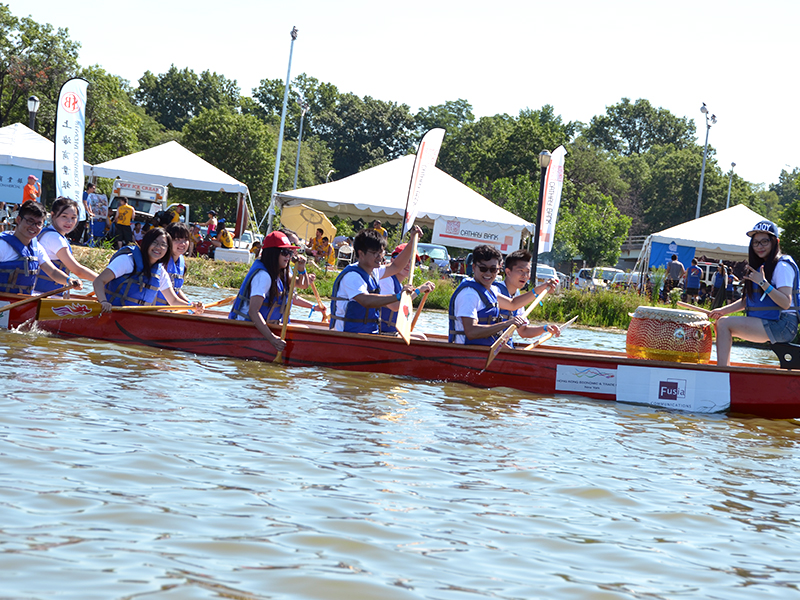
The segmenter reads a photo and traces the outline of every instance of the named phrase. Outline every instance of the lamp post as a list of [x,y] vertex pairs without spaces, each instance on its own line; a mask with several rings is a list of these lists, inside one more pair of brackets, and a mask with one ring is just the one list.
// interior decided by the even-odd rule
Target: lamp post
[[303,125],[304,117],[310,106],[302,99],[300,99],[301,110],[301,116],[298,140],[297,152],[295,169],[294,180],[294,185],[293,189],[297,189],[298,174],[299,168],[300,152],[302,139]]
[[712,124],[716,124],[716,116],[712,113],[709,118],[708,110],[704,102],[700,110],[705,116],[707,130],[706,134],[701,174],[695,220],[700,217],[701,204],[702,200],[703,186],[707,155],[708,138],[710,129]]
[[537,214],[531,263],[531,275],[534,288],[536,284],[536,272],[538,261],[538,253],[543,206],[544,190],[547,169],[551,159],[550,151],[544,150],[539,154],[540,170],[540,185]]
[[730,208],[730,203],[731,191],[733,172],[733,168],[737,165],[735,164],[737,163],[733,162],[731,164],[731,168],[729,180],[729,185],[726,204],[726,209]]
[[288,101],[288,97],[290,81],[291,65],[294,41],[297,39],[298,30],[295,26],[290,33],[292,40],[290,47],[290,53],[284,94],[276,158],[273,180],[269,209],[265,217],[268,217],[267,234],[271,233],[272,227],[272,223],[275,213],[275,200],[277,189],[279,173],[286,113]]
[[27,105],[29,112],[29,128],[35,131],[35,123],[36,115],[38,111],[40,104],[40,100],[35,95],[31,95],[27,101]]

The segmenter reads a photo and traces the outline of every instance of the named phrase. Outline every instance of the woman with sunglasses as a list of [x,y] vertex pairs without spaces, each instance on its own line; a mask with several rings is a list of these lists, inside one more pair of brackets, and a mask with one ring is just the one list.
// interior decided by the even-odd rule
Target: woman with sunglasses
[[0,292],[23,294],[32,294],[40,270],[47,274],[50,278],[61,285],[71,285],[77,289],[83,287],[79,279],[71,277],[53,264],[44,249],[38,242],[36,238],[42,229],[46,214],[42,205],[36,202],[27,202],[20,207],[15,220],[16,226],[13,232],[7,231],[0,234]]
[[[536,289],[512,298],[503,295],[495,284],[496,276],[499,270],[502,257],[497,249],[488,245],[480,245],[473,250],[474,277],[463,280],[451,297],[449,308],[449,326],[448,341],[462,344],[491,346],[505,329],[513,324],[523,328],[527,321],[515,312],[530,303],[536,296]],[[556,285],[552,280],[543,285],[551,292],[555,290]],[[500,310],[511,311],[510,318],[504,319]]]
[[[800,271],[791,256],[781,254],[778,229],[774,223],[765,220],[758,223],[747,235],[751,238],[748,264],[745,275],[744,296],[731,304],[711,311],[709,318],[716,321],[717,365],[728,367],[733,336],[749,341],[777,343],[792,341],[798,332],[798,310],[800,306]],[[747,316],[741,317],[725,316],[744,309]]]
[[[43,229],[37,238],[40,245],[45,251],[53,264],[67,273],[73,273],[91,282],[97,277],[97,273],[81,264],[74,258],[70,242],[66,236],[74,230],[78,224],[78,205],[75,200],[64,197],[59,197],[53,203],[51,213],[51,224]],[[45,273],[40,273],[35,286],[36,291],[44,293],[54,290],[60,285]]]
[[[230,319],[246,321],[252,321],[257,329],[277,351],[283,351],[286,343],[273,333],[268,324],[281,324],[289,288],[290,264],[297,248],[282,231],[274,231],[264,239],[260,258],[253,263],[240,289],[229,315]],[[323,307],[315,305],[301,298],[294,298],[292,304],[321,311]]]

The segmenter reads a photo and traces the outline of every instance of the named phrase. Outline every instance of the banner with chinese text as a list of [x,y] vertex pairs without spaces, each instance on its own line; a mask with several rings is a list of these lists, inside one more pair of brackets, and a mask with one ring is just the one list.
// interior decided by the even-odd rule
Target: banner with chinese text
[[62,87],[59,96],[56,117],[54,166],[56,195],[71,198],[77,202],[79,209],[79,222],[86,219],[85,209],[82,201],[83,181],[85,117],[88,81],[78,78],[67,81]]

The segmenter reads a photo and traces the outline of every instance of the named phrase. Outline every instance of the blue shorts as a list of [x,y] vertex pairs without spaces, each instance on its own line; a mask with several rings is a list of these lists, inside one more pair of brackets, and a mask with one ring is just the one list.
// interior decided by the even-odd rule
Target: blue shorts
[[772,320],[762,319],[764,328],[771,343],[780,343],[791,342],[796,336],[798,329],[798,314],[794,311],[782,311],[778,320]]

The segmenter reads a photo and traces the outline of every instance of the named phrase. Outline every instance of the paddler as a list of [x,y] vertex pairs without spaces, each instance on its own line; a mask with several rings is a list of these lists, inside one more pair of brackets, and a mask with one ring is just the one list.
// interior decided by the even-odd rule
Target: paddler
[[70,285],[77,290],[83,286],[77,277],[71,277],[52,263],[46,252],[35,238],[43,228],[46,214],[42,205],[36,202],[26,202],[20,208],[15,220],[16,226],[13,232],[0,232],[0,291],[9,293],[32,294],[36,284],[37,276],[41,269],[50,279],[62,285]]
[[[493,284],[498,288],[501,294],[511,299],[515,298],[520,294],[520,290],[527,284],[531,277],[531,262],[532,254],[526,250],[516,250],[505,257],[504,268],[505,277],[504,281],[497,281]],[[538,337],[547,333],[552,333],[554,338],[560,336],[560,328],[556,324],[531,325],[526,321],[526,325],[517,329],[517,333],[524,338]],[[533,288],[534,294],[538,295],[546,289],[551,292],[557,288],[558,280],[552,279]],[[506,320],[511,318],[512,312],[507,310],[500,310],[501,317]],[[519,315],[525,311],[522,307],[513,312]]]
[[[272,332],[268,324],[281,324],[289,288],[290,263],[298,247],[291,243],[287,235],[280,231],[274,231],[264,238],[260,258],[254,262],[245,278],[229,315],[230,319],[253,322],[256,328],[277,351],[283,351],[287,343]],[[303,307],[323,311],[324,307],[320,305],[314,305],[299,297],[293,299],[293,304]]]
[[[778,228],[774,223],[765,220],[758,223],[746,234],[750,237],[748,265],[745,270],[744,297],[728,305],[711,311],[708,317],[716,322],[717,365],[728,367],[733,336],[749,341],[777,343],[792,342],[798,331],[798,310],[800,306],[800,273],[793,257],[781,253]],[[744,309],[747,316],[741,317],[725,316]]]
[[[381,279],[398,274],[411,258],[412,243],[407,244],[395,261],[388,265],[383,265],[386,243],[385,238],[372,228],[361,231],[355,238],[354,249],[357,262],[349,265],[340,273],[334,283],[331,295],[331,311],[330,328],[339,331],[358,333],[380,333],[380,309],[400,300],[402,291],[407,290],[414,298],[422,292],[408,285],[404,286],[401,291],[393,294],[382,294],[379,283]],[[411,233],[412,237],[421,235],[421,230],[415,226]]]
[[[53,203],[51,213],[51,224],[43,229],[38,236],[37,241],[47,254],[48,257],[55,266],[68,274],[72,273],[91,282],[98,276],[96,272],[80,264],[75,258],[72,252],[71,244],[66,236],[72,232],[78,224],[78,205],[75,200],[64,197],[59,197]],[[34,289],[39,292],[48,292],[59,288],[59,284],[44,272],[40,272]]]
[[[495,279],[500,267],[502,256],[496,248],[488,245],[479,245],[472,251],[473,259],[474,277],[463,280],[451,297],[449,308],[449,341],[462,344],[491,346],[502,332],[513,324],[523,328],[527,321],[515,313],[535,299],[537,291],[533,290],[512,298],[502,293],[495,283]],[[557,288],[553,279],[544,284],[550,292]],[[500,310],[510,311],[510,316],[504,318]]]
[[[174,222],[167,226],[166,231],[172,240],[172,248],[170,256],[165,268],[169,276],[176,295],[184,302],[190,303],[190,301],[182,289],[185,277],[186,264],[184,256],[188,250],[191,240],[191,232],[185,224],[178,222]],[[161,305],[169,304],[161,291],[157,295],[156,304]]]
[[101,304],[103,313],[110,312],[113,306],[146,305],[155,305],[158,292],[162,293],[169,304],[176,306],[192,306],[199,312],[203,312],[203,304],[183,301],[175,292],[165,266],[172,254],[172,240],[163,228],[155,227],[144,235],[141,246],[125,246],[113,256],[108,266],[95,280],[93,286],[97,299]]
[[[412,261],[408,260],[399,273],[383,278],[379,281],[381,294],[388,294],[396,296],[402,291],[403,286],[402,282],[408,279]],[[380,309],[380,333],[385,334],[397,334],[396,324],[397,320],[397,312],[400,306],[400,302],[396,301]],[[419,294],[427,294],[435,288],[435,284],[431,281],[427,281],[419,287]],[[392,262],[397,261],[400,255],[408,244],[399,244],[392,254],[393,258]],[[415,332],[411,332],[411,337],[417,339],[426,340],[427,338],[424,333]],[[419,261],[418,254],[413,260]]]

